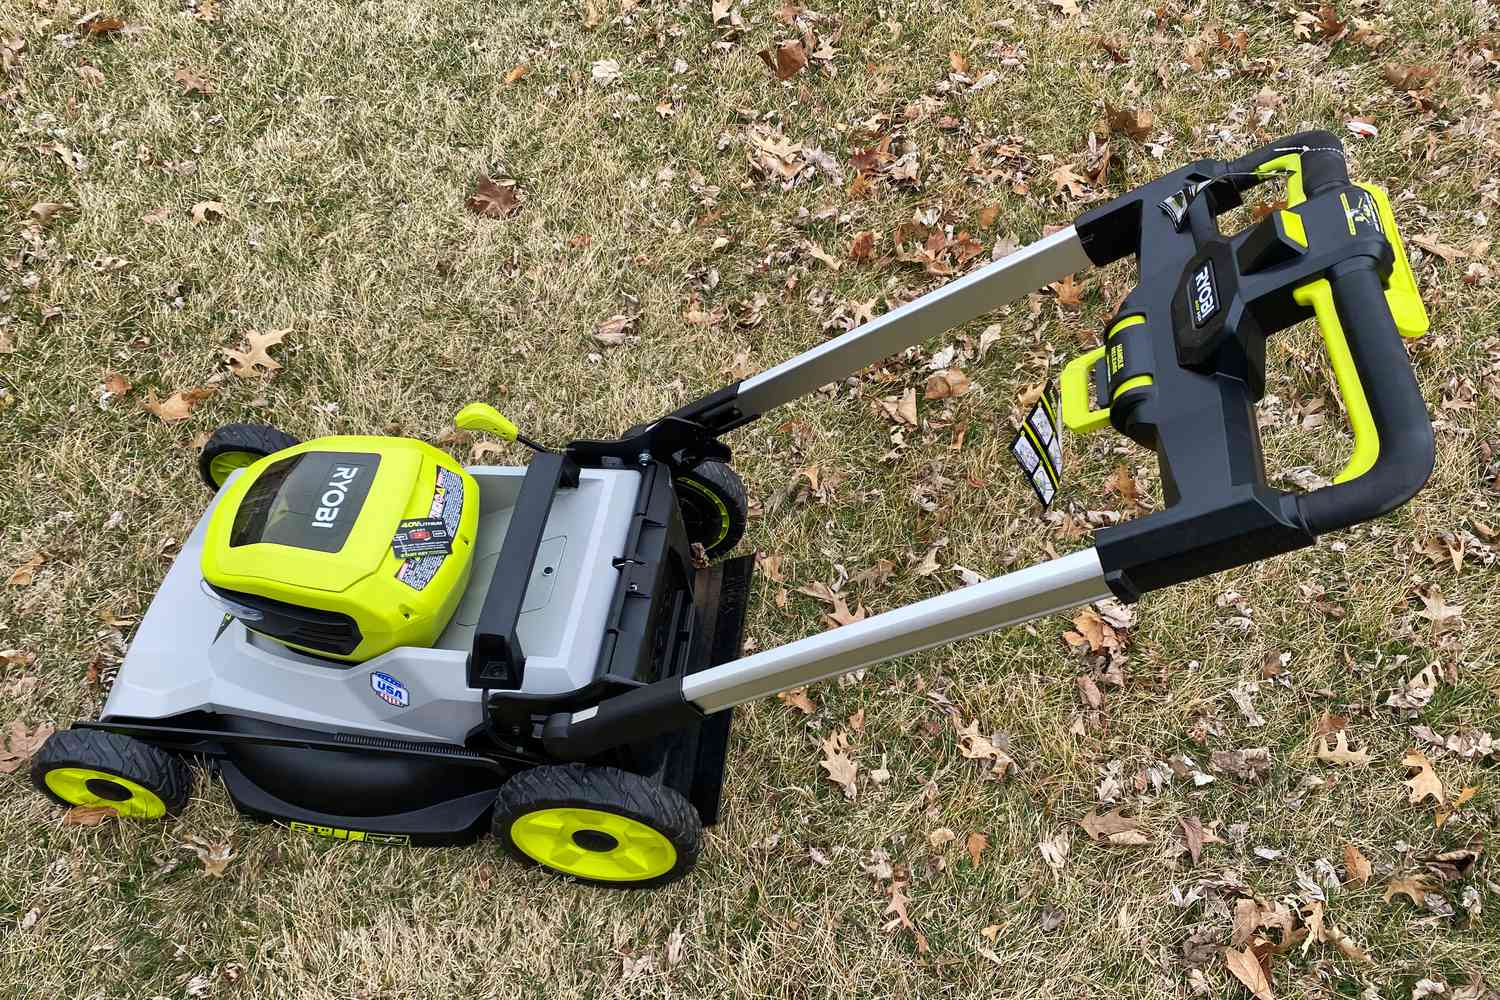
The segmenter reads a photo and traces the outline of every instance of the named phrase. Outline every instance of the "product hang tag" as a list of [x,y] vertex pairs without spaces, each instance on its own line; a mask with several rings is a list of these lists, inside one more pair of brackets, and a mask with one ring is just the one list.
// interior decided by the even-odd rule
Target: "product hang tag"
[[1057,404],[1050,385],[1045,386],[1040,398],[1027,414],[1023,423],[1012,442],[1010,450],[1044,509],[1050,507],[1060,486],[1062,466],[1061,437],[1057,414]]
[[392,541],[393,552],[398,559],[406,560],[421,556],[445,554],[451,553],[453,540],[442,516],[401,520]]

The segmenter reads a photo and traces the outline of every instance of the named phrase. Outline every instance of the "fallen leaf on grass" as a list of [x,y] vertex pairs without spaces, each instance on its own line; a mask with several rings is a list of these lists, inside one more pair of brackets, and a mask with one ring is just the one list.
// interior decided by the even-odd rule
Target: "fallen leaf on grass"
[[1102,843],[1118,846],[1147,846],[1151,841],[1142,831],[1138,820],[1121,815],[1121,808],[1117,807],[1109,812],[1101,814],[1092,813],[1077,821],[1079,826],[1084,829],[1096,843]]
[[521,205],[518,195],[518,187],[513,180],[482,177],[477,181],[474,191],[465,201],[465,208],[470,212],[485,218],[496,219],[504,219],[515,215],[520,209]]
[[1210,764],[1213,770],[1225,772],[1252,784],[1258,784],[1264,781],[1269,771],[1271,760],[1268,748],[1251,748],[1242,750],[1228,751],[1213,751],[1210,756]]
[[206,223],[221,220],[228,215],[227,207],[221,202],[217,201],[205,201],[194,204],[189,210],[194,223]]
[[1412,749],[1403,757],[1402,764],[1409,768],[1417,768],[1418,772],[1403,783],[1410,789],[1409,800],[1410,804],[1419,804],[1431,796],[1440,805],[1446,800],[1444,789],[1429,760],[1418,750]]
[[32,757],[55,731],[54,727],[47,723],[40,724],[34,729],[28,729],[20,720],[12,720],[5,748],[0,749],[0,773],[13,773],[24,763]]
[[1121,133],[1134,140],[1142,140],[1149,136],[1154,123],[1154,114],[1148,109],[1116,108],[1106,103],[1106,117],[1110,131]]
[[627,336],[631,332],[636,318],[622,314],[617,314],[608,318],[599,324],[593,335],[596,340],[607,346],[618,346],[624,344]]
[[928,378],[924,390],[923,398],[929,400],[960,397],[969,393],[971,386],[969,379],[958,368],[951,368],[934,374]]
[[176,70],[173,75],[173,81],[179,85],[186,94],[195,94],[201,96],[211,96],[217,93],[217,85],[211,80],[188,68],[184,67]]
[[966,837],[965,848],[970,857],[973,864],[977,866],[980,862],[981,856],[988,845],[988,836],[978,832],[972,832]]
[[862,262],[871,260],[873,256],[875,239],[875,233],[871,230],[865,230],[856,233],[851,241],[850,254],[851,259]]
[[821,743],[825,757],[819,764],[828,772],[828,778],[842,788],[846,797],[852,801],[857,797],[857,766],[848,753],[849,747],[846,735],[843,731],[837,731]]
[[519,81],[529,74],[530,68],[528,64],[523,63],[517,65],[507,72],[504,77],[505,84],[510,85]]
[[240,377],[247,378],[273,374],[282,367],[280,363],[271,357],[268,352],[269,348],[281,344],[291,328],[263,333],[251,332],[246,335],[246,348],[242,351],[221,348],[221,353],[228,359],[232,373]]
[[105,391],[116,397],[121,397],[129,393],[132,383],[121,374],[117,372],[110,371],[105,373],[102,379],[102,385]]
[[228,864],[236,857],[228,843],[213,843],[192,834],[187,842],[182,845],[183,849],[195,851],[204,866],[204,875],[217,878],[223,877]]
[[834,595],[832,611],[824,615],[825,620],[831,623],[831,627],[839,627],[865,620],[868,614],[867,610],[861,603],[855,611],[851,612],[842,595]]
[[990,773],[1002,780],[1015,762],[1005,751],[996,746],[991,739],[980,734],[978,730],[979,723],[977,717],[966,726],[958,727],[959,747],[960,753],[966,758],[991,762]]
[[1226,948],[1223,952],[1224,961],[1229,972],[1258,1000],[1274,1000],[1274,994],[1269,977],[1251,948],[1246,948],[1242,951]]
[[29,586],[34,582],[36,571],[47,561],[46,553],[37,553],[17,567],[9,576],[6,581],[6,585],[16,587]]
[[164,422],[171,423],[187,420],[199,403],[213,395],[216,390],[210,387],[200,387],[193,389],[176,391],[165,400],[159,400],[154,389],[149,392],[147,398],[141,402],[142,409],[157,416]]
[[47,226],[57,214],[69,208],[68,204],[55,202],[38,202],[30,207],[28,213],[40,226]]
[[1204,842],[1204,833],[1201,821],[1197,816],[1178,818],[1183,837],[1184,845],[1195,865],[1199,862]]
[[1434,68],[1413,64],[1388,64],[1383,67],[1384,75],[1388,82],[1400,90],[1410,90],[1419,89],[1431,80],[1437,72]]
[[87,37],[95,37],[118,33],[126,29],[126,23],[124,19],[116,15],[107,15],[100,12],[94,12],[75,22],[74,29]]
[[904,892],[905,882],[897,880],[892,882],[887,891],[891,901],[883,912],[883,916],[893,916],[882,928],[887,932],[900,928],[910,931],[919,954],[927,954],[929,947],[925,935],[917,929],[907,913],[910,899]]
[[1350,748],[1347,730],[1340,730],[1335,733],[1318,737],[1316,754],[1318,759],[1326,763],[1344,766],[1361,766],[1369,764],[1373,759],[1365,749],[1355,750]]
[[18,648],[0,650],[0,667],[26,667],[35,662],[36,655],[28,651]]
[[1477,863],[1481,852],[1477,849],[1459,849],[1422,857],[1415,859],[1425,868],[1442,881],[1454,881],[1467,878]]
[[814,714],[817,706],[808,696],[806,687],[799,687],[786,691],[780,692],[775,696],[789,706],[799,710],[808,715]]
[[141,217],[141,223],[148,225],[154,225],[163,224],[169,220],[171,215],[171,209],[164,207],[145,213]]
[[1344,856],[1347,880],[1351,885],[1362,886],[1367,885],[1372,873],[1372,864],[1355,845],[1351,843],[1344,846]]
[[758,55],[773,72],[778,81],[784,81],[795,75],[807,66],[808,55],[800,40],[793,39],[779,43],[774,51],[768,48],[759,51]]
[[119,814],[115,808],[106,806],[74,806],[65,812],[62,819],[63,825],[84,826],[97,826],[116,818]]
[[1389,904],[1399,895],[1406,895],[1414,905],[1422,908],[1425,904],[1425,899],[1428,892],[1432,891],[1435,887],[1428,879],[1426,875],[1419,874],[1391,880],[1387,885],[1382,899]]

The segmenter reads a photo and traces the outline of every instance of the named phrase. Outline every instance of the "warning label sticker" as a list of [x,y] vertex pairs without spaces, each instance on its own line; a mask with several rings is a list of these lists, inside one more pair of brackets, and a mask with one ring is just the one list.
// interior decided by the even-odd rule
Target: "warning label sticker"
[[1062,463],[1061,442],[1056,403],[1049,385],[1027,415],[1025,421],[1013,440],[1010,450],[1044,508],[1049,507],[1055,498],[1060,482]]

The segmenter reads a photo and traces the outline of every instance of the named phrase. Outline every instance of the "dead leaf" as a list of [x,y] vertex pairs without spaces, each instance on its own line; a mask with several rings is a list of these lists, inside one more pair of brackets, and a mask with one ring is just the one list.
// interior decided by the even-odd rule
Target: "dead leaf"
[[172,213],[169,208],[163,207],[148,212],[141,216],[142,223],[148,225],[153,225],[162,224],[168,221]]
[[1143,140],[1149,136],[1154,123],[1154,115],[1150,110],[1130,108],[1116,108],[1106,103],[1106,117],[1109,129],[1114,132],[1123,134],[1134,140]]
[[268,354],[270,347],[281,344],[291,328],[264,333],[251,332],[246,335],[246,348],[242,351],[221,348],[221,353],[228,359],[231,370],[236,376],[247,378],[272,375],[283,366]]
[[9,576],[6,581],[7,586],[19,587],[30,586],[34,581],[36,572],[47,560],[47,554],[38,552],[16,568]]
[[47,226],[57,214],[71,207],[65,203],[51,202],[38,202],[31,206],[28,213],[40,226]]
[[509,86],[519,81],[530,73],[530,65],[523,63],[517,65],[507,72],[504,77],[504,83]]
[[833,602],[833,610],[824,616],[825,620],[829,621],[834,628],[862,621],[867,617],[869,611],[861,604],[854,612],[850,611],[842,595],[834,595]]
[[1222,954],[1228,971],[1258,1000],[1274,1000],[1274,994],[1269,977],[1251,948],[1246,948],[1242,951],[1225,948]]
[[930,400],[962,397],[970,391],[971,385],[969,379],[958,368],[950,368],[933,374],[926,382],[923,399]]
[[505,219],[513,216],[522,208],[518,195],[519,189],[514,179],[482,177],[477,180],[474,190],[465,202],[465,208],[470,212],[485,218],[496,219]]
[[816,711],[817,707],[807,694],[807,687],[798,687],[787,691],[780,692],[775,696],[787,705],[800,711],[807,715],[813,715]]
[[1195,816],[1179,818],[1179,825],[1182,832],[1185,848],[1188,852],[1192,861],[1195,865],[1199,862],[1204,842],[1204,835],[1201,820]]
[[1365,749],[1354,750],[1350,748],[1348,732],[1342,729],[1333,734],[1321,736],[1317,739],[1317,747],[1316,754],[1318,759],[1326,763],[1344,766],[1367,766],[1373,759]]
[[1009,754],[995,745],[991,739],[980,734],[978,730],[979,723],[977,717],[966,726],[958,727],[959,751],[966,758],[991,762],[990,773],[998,779],[1003,779],[1009,769],[1015,764]]
[[1097,684],[1091,676],[1084,674],[1076,677],[1075,680],[1084,704],[1092,710],[1102,710],[1105,705],[1105,699]]
[[1383,896],[1383,901],[1390,904],[1396,896],[1403,895],[1408,897],[1412,903],[1420,908],[1425,906],[1426,894],[1436,888],[1425,874],[1416,875],[1393,879],[1388,883]]
[[1050,283],[1047,287],[1054,292],[1059,305],[1069,308],[1076,308],[1082,305],[1083,284],[1075,279],[1074,275],[1071,273],[1066,275],[1059,281]]
[[929,947],[925,935],[920,932],[909,917],[908,910],[910,899],[904,892],[905,882],[898,880],[892,882],[887,891],[891,901],[883,912],[884,916],[895,916],[884,925],[883,929],[888,932],[901,927],[911,932],[919,954],[927,954]]
[[681,962],[685,954],[685,935],[679,923],[673,928],[667,940],[665,951],[665,955],[668,966],[675,966]]
[[599,324],[593,335],[597,341],[607,346],[618,346],[625,343],[627,335],[631,332],[636,318],[619,313],[608,318]]
[[1468,877],[1477,863],[1481,852],[1477,849],[1460,849],[1436,854],[1418,857],[1416,861],[1443,882],[1460,880]]
[[872,259],[876,234],[871,230],[865,230],[856,233],[851,241],[850,256],[854,261],[866,262]]
[[1372,864],[1353,843],[1347,843],[1344,848],[1344,854],[1347,882],[1357,886],[1363,886],[1367,884],[1372,874]]
[[155,390],[150,390],[147,398],[140,403],[143,409],[159,417],[163,422],[172,423],[186,420],[200,402],[212,396],[216,390],[212,386],[176,391],[164,401],[158,400]]
[[102,384],[105,391],[117,398],[128,394],[132,387],[132,383],[118,372],[109,371],[105,373],[102,379]]
[[204,223],[222,220],[227,217],[227,210],[225,205],[218,201],[203,201],[193,205],[190,210],[191,217],[195,223]]
[[113,34],[123,31],[127,25],[124,19],[116,15],[106,15],[101,12],[93,12],[75,23],[74,28],[85,36],[90,38]]
[[774,51],[769,48],[760,50],[759,56],[774,73],[778,81],[784,81],[795,75],[807,66],[808,56],[800,40],[794,39],[778,43]]
[[1242,750],[1228,751],[1213,751],[1210,756],[1210,764],[1212,769],[1228,773],[1242,780],[1255,784],[1261,783],[1267,776],[1271,763],[1269,748],[1251,748]]
[[820,764],[828,773],[828,778],[842,788],[846,797],[851,801],[855,799],[857,794],[857,765],[848,754],[849,746],[846,734],[841,730],[836,732],[822,742],[824,757]]
[[1059,193],[1066,191],[1069,196],[1076,199],[1084,196],[1087,178],[1076,173],[1071,166],[1064,164],[1051,171],[1048,176]]
[[187,842],[182,845],[184,849],[194,851],[203,863],[204,869],[203,874],[210,877],[222,878],[229,863],[235,856],[229,843],[214,843],[192,834]]
[[105,75],[96,67],[86,63],[75,67],[75,73],[86,86],[93,87],[101,86],[105,81]]
[[10,724],[6,746],[0,750],[0,773],[10,774],[14,772],[35,754],[55,731],[54,727],[47,723],[41,723],[34,729],[28,729],[20,720],[13,720]]
[[98,826],[119,816],[118,810],[112,807],[104,806],[74,806],[65,812],[62,819],[63,825],[82,826]]
[[1121,815],[1121,806],[1102,814],[1092,813],[1077,821],[1079,826],[1084,829],[1096,843],[1103,843],[1118,846],[1145,846],[1150,843],[1149,839],[1142,831],[1142,826],[1138,820]]
[[190,69],[184,67],[176,70],[173,75],[173,80],[182,88],[183,92],[190,95],[194,94],[207,97],[217,93],[217,85],[211,80]]
[[1388,82],[1399,90],[1415,90],[1425,86],[1436,74],[1435,68],[1412,64],[1388,64],[1383,67],[1384,75]]
[[1429,797],[1441,804],[1446,800],[1443,786],[1428,759],[1419,750],[1411,749],[1403,756],[1402,764],[1409,768],[1416,768],[1419,772],[1402,783],[1410,789],[1409,800],[1410,804],[1419,804]]

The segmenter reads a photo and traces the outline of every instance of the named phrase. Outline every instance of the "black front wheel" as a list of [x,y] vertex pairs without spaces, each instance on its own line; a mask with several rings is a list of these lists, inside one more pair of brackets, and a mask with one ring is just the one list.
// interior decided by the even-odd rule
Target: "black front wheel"
[[187,804],[191,787],[191,771],[182,760],[154,746],[121,734],[91,729],[74,729],[53,733],[33,759],[30,773],[35,786],[53,801],[64,805],[112,808],[124,818],[153,819],[177,813]]
[[217,492],[233,472],[246,467],[266,456],[299,444],[298,439],[269,426],[248,424],[229,424],[217,429],[199,452],[199,474],[211,491]]
[[703,545],[705,557],[711,559],[725,554],[732,550],[744,534],[748,519],[748,499],[742,479],[728,465],[715,461],[705,461],[689,471],[677,474],[673,481],[689,542]]

